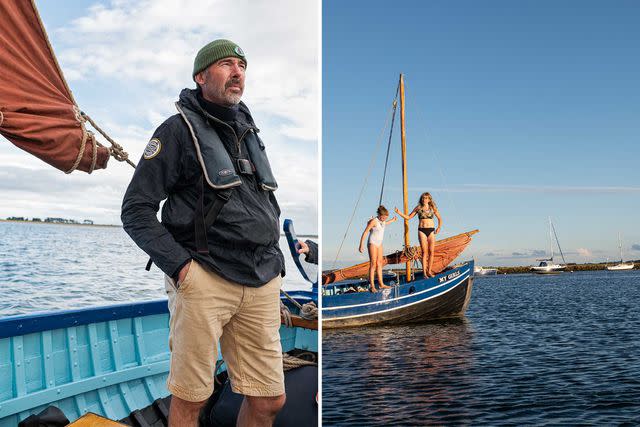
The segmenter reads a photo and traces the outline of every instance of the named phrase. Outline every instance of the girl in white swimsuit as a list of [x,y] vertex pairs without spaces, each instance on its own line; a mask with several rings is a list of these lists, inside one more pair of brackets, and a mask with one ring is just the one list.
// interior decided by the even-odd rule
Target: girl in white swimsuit
[[384,284],[382,275],[383,259],[383,248],[382,246],[386,225],[397,220],[397,217],[387,221],[389,215],[388,211],[382,204],[377,211],[377,217],[371,219],[363,232],[361,237],[359,251],[364,253],[364,239],[368,233],[368,239],[367,243],[370,261],[369,274],[370,287],[371,292],[377,292],[375,285],[375,273],[377,273],[380,288],[391,288]]
[[385,228],[386,222],[382,221],[377,218],[373,218],[374,225],[371,228],[369,233],[368,242],[369,246],[371,244],[378,246],[381,246],[383,242]]

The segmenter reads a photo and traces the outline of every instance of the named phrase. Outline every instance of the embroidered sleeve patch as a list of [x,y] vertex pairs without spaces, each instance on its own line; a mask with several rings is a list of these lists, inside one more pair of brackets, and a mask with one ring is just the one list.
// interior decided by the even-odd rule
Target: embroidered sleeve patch
[[154,138],[150,140],[145,148],[143,155],[143,158],[148,160],[153,158],[158,155],[161,150],[161,143],[159,139],[155,138]]

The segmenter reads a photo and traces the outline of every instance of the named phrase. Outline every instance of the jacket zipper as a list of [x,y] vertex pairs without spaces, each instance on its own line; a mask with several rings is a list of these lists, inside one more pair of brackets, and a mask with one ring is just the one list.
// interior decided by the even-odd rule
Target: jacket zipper
[[208,117],[221,124],[222,124],[230,129],[234,136],[236,141],[237,153],[239,157],[241,154],[241,147],[240,143],[249,131],[254,131],[258,129],[253,126],[248,127],[242,134],[239,138],[237,134],[234,129],[234,128],[225,122],[207,113],[206,113]]

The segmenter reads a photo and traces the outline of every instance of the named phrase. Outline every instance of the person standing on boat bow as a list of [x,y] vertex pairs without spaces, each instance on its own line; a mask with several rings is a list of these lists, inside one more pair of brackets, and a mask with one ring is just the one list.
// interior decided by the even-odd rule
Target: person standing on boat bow
[[[424,277],[435,277],[432,271],[433,259],[433,254],[435,246],[435,235],[439,233],[442,224],[442,220],[436,205],[432,197],[429,192],[425,192],[420,197],[417,205],[408,216],[399,211],[397,207],[394,209],[396,213],[406,220],[409,220],[418,214],[419,222],[418,235],[422,253],[422,267]],[[434,216],[438,219],[438,227],[435,229]]]
[[[228,40],[216,40],[201,48],[196,57],[192,76],[198,88],[182,90],[176,106],[179,112],[160,125],[145,149],[124,198],[121,217],[125,230],[165,274],[165,288],[169,298],[170,321],[169,345],[171,356],[167,386],[172,395],[169,419],[169,426],[197,426],[199,412],[212,393],[219,342],[233,391],[244,396],[237,422],[238,426],[271,426],[285,399],[284,379],[280,335],[279,293],[284,271],[284,257],[278,245],[280,209],[273,194],[277,187],[258,130],[246,105],[240,101],[244,89],[247,60],[242,48]],[[156,217],[160,202],[165,199],[161,224]]]
[[375,293],[377,290],[375,286],[375,274],[377,273],[380,288],[390,288],[390,286],[384,284],[382,271],[383,263],[383,241],[386,225],[396,221],[398,217],[388,220],[389,214],[388,210],[381,204],[377,210],[377,217],[371,218],[361,236],[359,248],[360,253],[364,253],[364,239],[368,233],[368,249],[370,261],[369,266],[369,271],[370,291]]

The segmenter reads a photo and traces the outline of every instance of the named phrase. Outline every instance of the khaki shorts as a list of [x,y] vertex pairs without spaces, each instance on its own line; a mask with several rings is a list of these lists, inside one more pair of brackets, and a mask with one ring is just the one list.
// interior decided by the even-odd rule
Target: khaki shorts
[[168,294],[170,317],[169,347],[171,352],[170,367],[167,385],[170,392],[181,399],[195,402],[206,400],[213,392],[214,374],[218,353],[218,341],[220,346],[234,392],[250,396],[279,396],[285,393],[281,345],[279,333],[280,322],[279,293],[282,280],[279,275],[260,288],[252,288],[231,282],[204,268],[197,261],[191,261],[187,275],[176,291],[174,279],[165,276],[165,287]]

